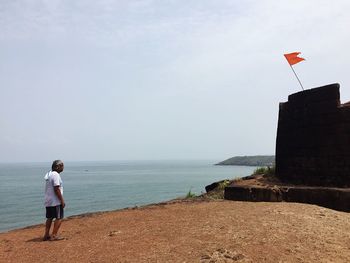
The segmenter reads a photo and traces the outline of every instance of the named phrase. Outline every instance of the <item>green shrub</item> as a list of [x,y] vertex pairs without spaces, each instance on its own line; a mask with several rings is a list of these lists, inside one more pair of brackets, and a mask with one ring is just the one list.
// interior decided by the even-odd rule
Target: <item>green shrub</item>
[[271,166],[266,166],[268,167],[258,167],[253,173],[253,175],[274,175],[275,173],[275,166],[269,167]]
[[258,175],[265,174],[267,171],[267,167],[258,167],[258,168],[254,170],[253,175]]
[[219,183],[218,189],[220,190],[224,190],[226,186],[227,187],[230,183],[230,180],[224,180],[224,181]]
[[185,198],[187,199],[196,197],[196,194],[194,193],[192,193],[191,189],[190,189],[187,194]]
[[275,165],[271,166],[273,167],[268,166],[267,169],[267,175],[275,175]]

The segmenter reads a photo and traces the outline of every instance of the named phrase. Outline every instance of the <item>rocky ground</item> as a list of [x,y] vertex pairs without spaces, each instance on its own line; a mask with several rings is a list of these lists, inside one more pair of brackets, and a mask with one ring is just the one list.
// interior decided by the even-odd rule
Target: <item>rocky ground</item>
[[60,241],[41,241],[44,225],[36,226],[0,234],[0,262],[199,262],[203,263],[216,262],[350,262],[350,214],[311,205],[292,203],[237,202],[202,198],[193,200],[181,200],[140,208],[78,216],[64,221],[62,227],[62,235],[67,239]]

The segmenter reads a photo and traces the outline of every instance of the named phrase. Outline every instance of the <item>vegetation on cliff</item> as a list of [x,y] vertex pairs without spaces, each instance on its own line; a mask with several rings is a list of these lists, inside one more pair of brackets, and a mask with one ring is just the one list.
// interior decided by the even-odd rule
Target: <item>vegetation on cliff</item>
[[251,166],[273,166],[275,162],[275,156],[273,155],[259,155],[257,156],[236,156],[223,161],[216,164],[217,165],[232,165]]
[[266,167],[258,167],[258,168],[254,170],[253,175],[260,175],[271,176],[275,176],[275,166],[268,166]]

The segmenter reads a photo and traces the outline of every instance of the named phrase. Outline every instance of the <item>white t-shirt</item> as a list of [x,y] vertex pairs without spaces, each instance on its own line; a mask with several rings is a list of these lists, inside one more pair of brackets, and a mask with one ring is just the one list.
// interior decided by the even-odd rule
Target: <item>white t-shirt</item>
[[44,178],[46,183],[45,184],[45,207],[56,206],[61,204],[61,202],[55,193],[54,188],[55,186],[59,186],[62,196],[63,194],[63,187],[61,178],[59,174],[55,171],[49,171],[45,176]]

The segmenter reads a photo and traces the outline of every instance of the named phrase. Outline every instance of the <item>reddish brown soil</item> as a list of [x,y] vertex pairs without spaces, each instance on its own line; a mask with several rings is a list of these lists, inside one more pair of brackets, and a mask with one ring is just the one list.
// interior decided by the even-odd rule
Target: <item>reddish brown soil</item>
[[284,186],[295,186],[295,185],[282,182],[275,176],[273,175],[269,176],[263,175],[254,175],[246,177],[245,177],[231,181],[235,185],[241,185],[259,187],[265,187]]
[[62,235],[68,239],[61,241],[41,241],[44,225],[36,226],[0,234],[0,262],[204,262],[350,262],[350,214],[336,211],[312,205],[289,203],[263,203],[224,201],[208,201],[178,201],[141,208],[94,214],[67,219],[62,223]]

